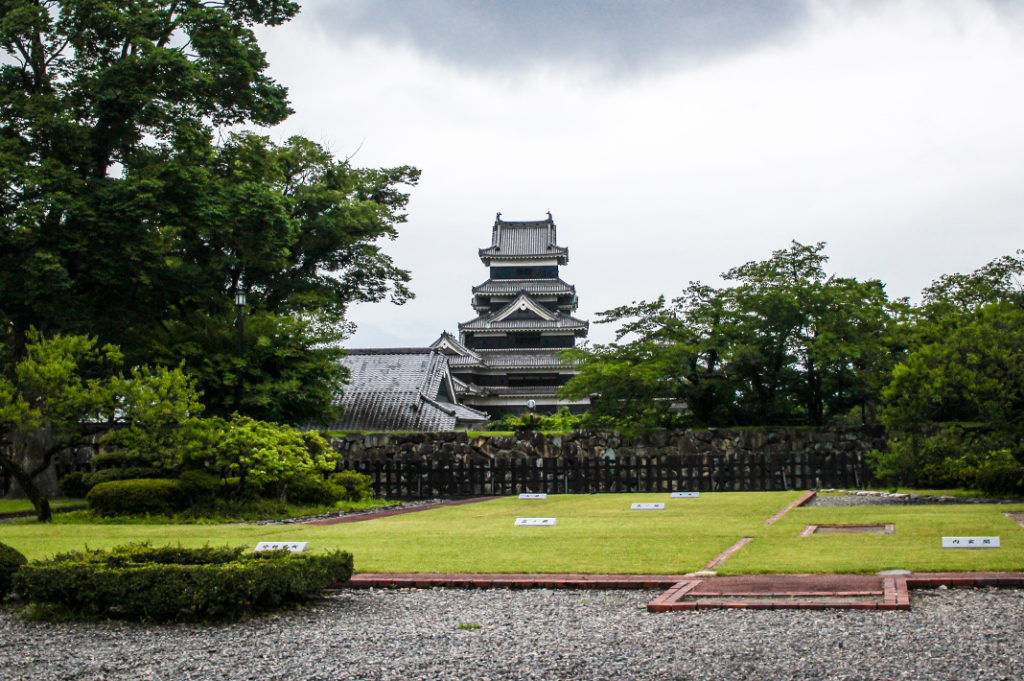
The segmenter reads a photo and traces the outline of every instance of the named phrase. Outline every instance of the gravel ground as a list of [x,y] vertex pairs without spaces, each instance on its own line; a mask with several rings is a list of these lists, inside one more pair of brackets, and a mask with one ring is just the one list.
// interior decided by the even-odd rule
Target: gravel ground
[[133,680],[229,679],[234,680],[461,679],[485,680],[630,679],[875,679],[1024,679],[1024,590],[981,589],[913,591],[910,612],[725,610],[650,614],[643,608],[657,593],[629,591],[473,590],[345,590],[305,608],[232,625],[205,627],[193,625],[155,626],[119,623],[51,624],[21,621],[7,609],[0,611],[0,679]]
[[[1001,499],[928,495],[893,493],[870,491],[824,490],[802,505],[808,507],[882,505],[922,505],[973,504],[1011,504],[1022,503],[1020,499]],[[826,494],[833,491],[838,494]]]

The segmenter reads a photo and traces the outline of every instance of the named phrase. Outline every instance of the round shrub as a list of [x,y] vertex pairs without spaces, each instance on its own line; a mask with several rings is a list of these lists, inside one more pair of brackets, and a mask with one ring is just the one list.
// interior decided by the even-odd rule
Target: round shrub
[[97,470],[101,470],[117,468],[125,468],[152,467],[152,461],[148,456],[129,450],[119,450],[101,453],[92,458],[93,467]]
[[187,505],[187,499],[178,481],[165,479],[133,479],[131,480],[119,480],[98,484],[91,489],[86,497],[86,501],[90,509],[103,516],[153,514],[169,514],[182,509]]
[[213,499],[217,494],[220,484],[218,478],[202,471],[193,470],[184,472],[178,477],[179,486],[187,502],[193,504]]
[[329,480],[331,484],[341,488],[343,490],[341,499],[348,501],[359,501],[372,497],[372,482],[369,476],[350,470],[346,470],[330,476]]
[[62,495],[71,498],[84,498],[90,489],[88,476],[91,474],[78,471],[67,474],[59,480],[59,488]]
[[1024,466],[1019,462],[1006,450],[990,453],[976,468],[974,481],[978,488],[989,494],[1018,495],[1024,491]]
[[345,490],[322,479],[310,476],[299,476],[288,481],[286,491],[287,499],[290,503],[328,505],[334,504],[344,496]]
[[86,479],[86,484],[90,489],[98,484],[104,483],[117,480],[124,480],[148,478],[165,478],[169,476],[161,469],[150,467],[130,467],[126,468],[108,468],[100,470],[87,474]]
[[0,601],[10,591],[14,574],[27,562],[26,558],[17,550],[5,544],[0,543]]

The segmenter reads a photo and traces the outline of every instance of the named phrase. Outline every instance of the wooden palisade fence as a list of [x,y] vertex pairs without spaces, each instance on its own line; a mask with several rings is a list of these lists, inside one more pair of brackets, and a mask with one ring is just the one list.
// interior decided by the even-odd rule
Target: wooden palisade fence
[[376,496],[394,499],[414,499],[512,495],[527,492],[558,494],[614,492],[729,491],[759,491],[837,487],[859,487],[871,480],[871,472],[861,454],[833,452],[827,454],[793,452],[783,459],[761,454],[746,454],[715,456],[682,454],[647,458],[637,456],[573,460],[560,457],[524,457],[504,459],[402,460],[364,460],[342,461],[338,470],[354,470],[370,476]]

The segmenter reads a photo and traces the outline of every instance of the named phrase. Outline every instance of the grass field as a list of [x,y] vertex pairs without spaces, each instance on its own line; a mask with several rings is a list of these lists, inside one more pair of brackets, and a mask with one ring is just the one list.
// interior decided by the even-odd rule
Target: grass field
[[[104,548],[131,541],[188,545],[249,545],[268,540],[309,541],[311,550],[345,549],[355,554],[356,571],[449,572],[683,573],[697,570],[744,536],[755,539],[718,569],[719,573],[870,572],[896,567],[914,570],[1024,570],[1024,529],[1003,515],[1007,511],[1024,511],[1024,505],[973,505],[797,508],[771,527],[763,522],[799,496],[799,492],[703,493],[699,499],[670,499],[668,494],[559,495],[538,501],[522,501],[512,497],[355,523],[322,526],[49,524],[26,522],[0,524],[0,541],[12,545],[32,560],[83,547]],[[894,535],[797,535],[808,524],[895,522]],[[939,546],[944,535],[1001,536],[1002,548],[994,550],[943,550]],[[514,528],[515,517],[556,517],[556,527]],[[630,511],[631,502],[665,501],[664,511]]]
[[[0,513],[20,512],[34,510],[31,502],[23,498],[0,498]],[[68,506],[81,506],[85,503],[83,499],[50,499],[50,505],[52,509],[56,509]]]

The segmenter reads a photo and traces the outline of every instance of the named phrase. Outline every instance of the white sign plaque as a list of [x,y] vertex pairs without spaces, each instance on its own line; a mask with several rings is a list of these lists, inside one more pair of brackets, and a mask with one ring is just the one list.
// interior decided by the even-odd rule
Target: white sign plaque
[[259,542],[254,550],[257,552],[261,551],[286,550],[293,552],[303,552],[308,546],[308,542]]
[[519,500],[526,500],[547,499],[547,494],[545,493],[523,493],[518,495]]
[[700,494],[699,492],[671,492],[671,498],[698,498]]
[[665,510],[665,504],[663,503],[631,503],[631,510]]
[[514,526],[520,527],[555,526],[557,521],[556,518],[516,518]]
[[1000,548],[1000,539],[997,535],[993,537],[942,537],[942,548],[956,548],[975,549]]

